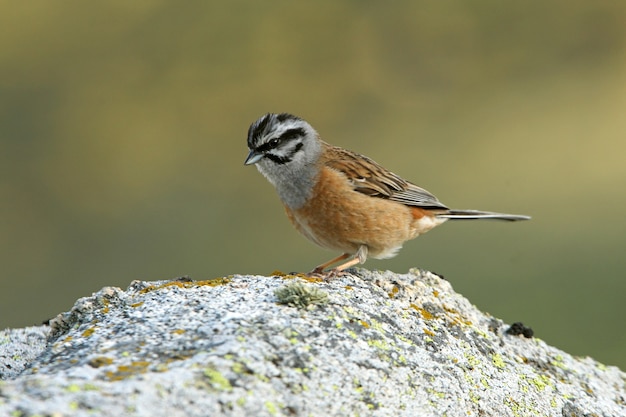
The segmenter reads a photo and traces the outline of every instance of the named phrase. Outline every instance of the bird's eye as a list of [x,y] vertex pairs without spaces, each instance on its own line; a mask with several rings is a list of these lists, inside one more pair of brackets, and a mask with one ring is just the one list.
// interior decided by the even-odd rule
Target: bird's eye
[[269,148],[271,148],[272,149],[277,147],[280,142],[281,141],[277,138],[272,138],[268,143]]

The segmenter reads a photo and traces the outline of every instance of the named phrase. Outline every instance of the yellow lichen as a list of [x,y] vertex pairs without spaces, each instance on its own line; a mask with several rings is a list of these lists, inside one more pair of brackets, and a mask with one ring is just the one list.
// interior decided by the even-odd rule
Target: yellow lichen
[[430,320],[434,318],[433,314],[428,311],[425,309],[415,304],[411,303],[410,306],[412,308],[419,312],[425,320]]
[[238,374],[242,374],[246,372],[247,372],[247,368],[243,363],[239,362],[233,362],[233,363],[231,366],[231,370],[234,372]]
[[228,379],[223,376],[220,372],[215,369],[211,368],[205,368],[203,374],[208,380],[212,387],[218,390],[225,391],[232,391],[232,386]]
[[382,323],[381,323],[376,320],[372,318],[370,324],[371,328],[377,331],[382,332],[384,331]]
[[475,356],[471,354],[466,352],[464,355],[466,360],[467,360],[469,366],[474,367],[478,367],[480,366],[482,362]]
[[270,401],[266,401],[265,404],[265,406],[267,410],[270,415],[276,415],[278,412],[278,410],[274,403],[273,403]]
[[399,292],[399,288],[396,286],[394,286],[390,292],[388,294],[390,298],[394,298],[398,293]]
[[116,381],[122,380],[130,377],[135,375],[145,373],[150,363],[146,361],[135,361],[128,365],[119,365],[116,371],[109,371],[104,374],[109,380]]
[[446,397],[446,393],[441,391],[437,391],[431,388],[427,388],[426,390],[431,394],[440,399],[442,399]]
[[550,378],[545,375],[541,375],[529,380],[537,389],[538,391],[542,391],[547,387],[551,385],[551,381]]
[[152,291],[156,291],[161,289],[170,287],[187,288],[191,288],[195,287],[204,286],[214,287],[227,284],[231,282],[231,278],[225,277],[214,278],[214,279],[195,281],[186,282],[180,281],[173,281],[162,284],[157,286],[151,285],[139,291],[139,294],[144,294]]
[[95,328],[91,327],[93,328],[86,329],[82,334],[83,337],[88,337],[92,335],[95,331]]
[[558,355],[549,363],[552,365],[561,369],[566,370],[567,370],[567,366],[566,368],[562,355]]
[[404,336],[399,334],[397,334],[396,337],[396,339],[401,341],[410,345],[412,345],[414,344],[411,340]]
[[454,325],[455,324],[459,325],[463,324],[466,325],[470,325],[473,323],[472,322],[468,320],[460,313],[454,309],[445,305],[443,305],[444,310],[449,313],[448,317]]
[[471,392],[470,391],[469,396],[470,399],[473,403],[478,404],[480,400],[480,396],[476,393],[475,392]]
[[113,359],[111,358],[106,357],[102,356],[99,356],[89,360],[88,364],[93,367],[96,368],[100,368],[98,367],[109,365],[113,363]]
[[497,354],[493,354],[492,357],[492,361],[494,365],[495,366],[500,369],[504,369],[505,367],[505,363],[501,355]]
[[389,350],[390,348],[390,346],[385,341],[381,340],[368,340],[367,342],[369,346],[370,346],[383,350]]
[[65,388],[66,391],[72,393],[80,392],[81,390],[80,386],[76,384],[71,384]]
[[279,277],[283,279],[292,279],[299,278],[308,282],[317,283],[324,282],[324,278],[314,276],[310,276],[303,273],[285,273],[279,270],[275,270],[269,275]]

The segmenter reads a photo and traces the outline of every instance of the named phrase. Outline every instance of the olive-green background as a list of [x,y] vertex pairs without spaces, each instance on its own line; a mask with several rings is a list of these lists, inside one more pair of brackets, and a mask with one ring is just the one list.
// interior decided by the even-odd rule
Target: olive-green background
[[70,308],[75,300],[108,285],[125,287],[133,280],[167,279],[186,274],[198,280],[236,273],[267,274],[274,270],[305,271],[336,254],[315,247],[291,229],[274,190],[253,167],[244,167],[247,127],[267,111],[295,113],[309,120],[328,141],[363,153],[434,193],[448,206],[529,214],[534,220],[521,223],[451,222],[406,245],[397,258],[367,262],[366,267],[406,272],[411,266],[437,271],[478,307],[509,322],[522,321],[534,329],[537,336],[566,351],[626,368],[626,43],[626,2],[577,0],[557,2],[445,1],[418,2],[326,1],[306,2],[210,1],[0,1],[0,328],[33,325]]

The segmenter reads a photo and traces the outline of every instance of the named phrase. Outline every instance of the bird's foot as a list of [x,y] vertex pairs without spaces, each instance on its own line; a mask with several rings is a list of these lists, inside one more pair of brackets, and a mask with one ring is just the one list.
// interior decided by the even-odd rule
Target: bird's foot
[[333,279],[348,275],[350,275],[350,273],[344,270],[341,270],[337,268],[333,268],[328,270],[318,269],[320,268],[316,268],[305,275],[313,278],[317,278],[321,279],[325,281],[329,281]]

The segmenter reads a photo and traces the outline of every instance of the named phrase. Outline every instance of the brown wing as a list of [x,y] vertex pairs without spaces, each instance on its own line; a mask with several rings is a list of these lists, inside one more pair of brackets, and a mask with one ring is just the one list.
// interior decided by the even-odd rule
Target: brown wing
[[346,175],[356,191],[373,197],[384,198],[399,202],[411,206],[425,208],[448,209],[436,197],[426,190],[403,179],[365,156],[337,147],[325,144],[328,148],[325,151],[326,158],[325,165]]

